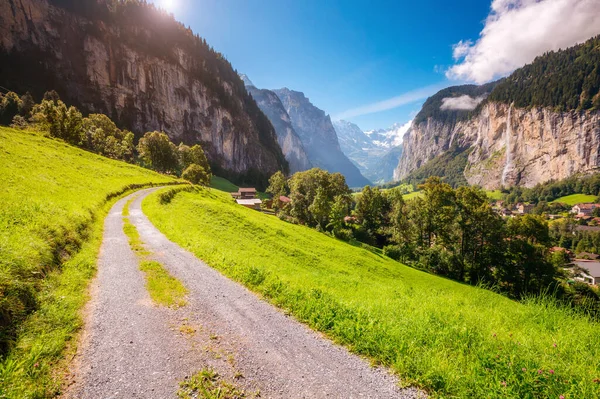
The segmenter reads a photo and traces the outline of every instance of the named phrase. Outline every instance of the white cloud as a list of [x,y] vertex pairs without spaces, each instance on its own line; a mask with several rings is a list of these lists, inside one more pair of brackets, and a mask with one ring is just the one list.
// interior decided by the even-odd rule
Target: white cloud
[[392,109],[421,100],[425,99],[447,86],[447,83],[429,86],[405,93],[389,99],[347,110],[332,117],[335,120],[349,119],[355,117],[384,111]]
[[600,0],[492,0],[491,9],[479,38],[475,43],[468,41],[461,41],[453,47],[453,56],[459,63],[450,68],[446,74],[449,79],[462,79],[475,82],[480,84],[509,74],[516,69],[534,60],[535,57],[549,51],[568,47],[586,40],[600,33]]
[[449,97],[442,99],[442,104],[440,107],[441,110],[466,110],[468,111],[473,110],[486,98],[483,96],[475,98],[466,95],[456,97]]

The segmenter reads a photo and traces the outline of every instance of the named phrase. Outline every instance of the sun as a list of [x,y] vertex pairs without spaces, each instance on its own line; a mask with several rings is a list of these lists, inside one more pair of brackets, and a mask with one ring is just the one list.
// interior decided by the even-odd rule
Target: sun
[[178,0],[157,0],[156,4],[161,8],[169,12],[172,12],[176,10],[177,6]]

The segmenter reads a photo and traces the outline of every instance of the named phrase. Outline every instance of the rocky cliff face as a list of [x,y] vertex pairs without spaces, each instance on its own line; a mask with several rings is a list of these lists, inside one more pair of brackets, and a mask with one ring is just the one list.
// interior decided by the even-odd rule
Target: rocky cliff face
[[348,158],[358,167],[360,171],[366,178],[375,183],[385,183],[391,181],[393,177],[394,170],[398,164],[399,159],[402,152],[401,142],[404,130],[403,125],[397,124],[388,129],[382,129],[364,132],[355,124],[350,122],[341,120],[333,122],[339,141],[341,149]]
[[444,153],[454,146],[469,148],[470,153],[464,173],[468,182],[489,189],[495,189],[504,186],[520,185],[529,187],[553,179],[563,179],[574,174],[595,171],[600,167],[600,112],[555,112],[548,108],[521,109],[503,103],[487,102],[474,117],[451,124],[440,122],[433,118],[412,127],[404,138],[404,152],[395,173],[395,179],[401,179],[433,158]]
[[522,185],[528,187],[553,179],[564,179],[576,173],[586,173],[599,170],[600,164],[600,113],[574,111],[557,113],[547,108],[519,109],[505,104],[489,103],[478,118],[471,122],[471,131],[474,141],[465,172],[465,176],[470,184],[480,185],[485,188],[496,188],[502,186]]
[[269,119],[275,129],[279,143],[285,156],[290,168],[290,173],[307,170],[311,168],[311,164],[306,153],[303,145],[292,125],[291,120],[279,98],[275,93],[269,90],[256,88],[246,76],[242,75],[244,81],[247,89],[263,112]]
[[0,4],[0,85],[18,92],[30,91],[39,98],[44,91],[55,89],[67,103],[75,105],[85,112],[105,113],[122,127],[130,129],[139,135],[147,131],[164,130],[175,142],[202,143],[212,164],[226,175],[263,177],[287,167],[273,128],[244,89],[244,85],[227,62],[204,42],[166,15],[149,6],[125,4],[116,10],[109,10],[102,1],[28,0],[2,0]]
[[362,187],[370,183],[341,150],[337,135],[330,118],[325,112],[316,107],[301,93],[284,88],[274,91],[280,99],[287,113],[290,117],[293,127],[302,142],[304,147],[313,166],[322,168],[330,172],[338,172],[344,175],[349,186],[354,187]]

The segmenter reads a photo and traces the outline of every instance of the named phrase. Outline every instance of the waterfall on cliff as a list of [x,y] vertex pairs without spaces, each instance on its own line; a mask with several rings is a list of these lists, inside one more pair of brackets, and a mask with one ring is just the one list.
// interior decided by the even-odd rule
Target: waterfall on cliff
[[506,161],[504,169],[502,174],[502,178],[501,182],[503,186],[505,186],[507,176],[512,167],[512,150],[511,146],[512,126],[511,116],[512,110],[512,103],[509,107],[507,121],[506,134],[505,138],[506,144]]

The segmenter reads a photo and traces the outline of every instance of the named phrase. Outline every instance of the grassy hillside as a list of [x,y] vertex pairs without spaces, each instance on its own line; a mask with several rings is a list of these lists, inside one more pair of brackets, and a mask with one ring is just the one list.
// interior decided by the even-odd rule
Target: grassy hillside
[[174,180],[142,168],[101,157],[44,137],[39,133],[0,128],[0,243],[0,308],[2,355],[0,366],[0,397],[42,397],[59,389],[52,369],[62,354],[67,342],[76,332],[81,323],[78,312],[84,302],[87,283],[94,273],[96,256],[100,243],[103,216],[112,200],[130,188],[148,184],[170,183]]
[[531,300],[522,305],[490,291],[460,284],[412,269],[374,252],[339,241],[305,227],[289,224],[272,217],[234,205],[227,194],[206,190],[199,193],[180,193],[169,205],[160,205],[155,194],[143,202],[144,211],[165,234],[228,276],[241,282],[279,306],[288,310],[299,319],[353,350],[395,370],[406,383],[424,387],[438,397],[511,398],[595,398],[600,396],[600,385],[593,380],[600,377],[600,348],[597,344],[600,325],[544,300]]
[[558,198],[551,202],[556,203],[563,203],[572,206],[582,203],[591,203],[596,202],[598,197],[594,195],[578,194],[573,194],[571,195],[565,196]]
[[240,188],[228,180],[224,178],[216,176],[213,175],[211,178],[211,182],[210,186],[218,190],[226,192],[237,192]]

